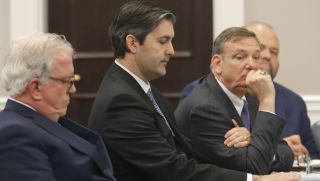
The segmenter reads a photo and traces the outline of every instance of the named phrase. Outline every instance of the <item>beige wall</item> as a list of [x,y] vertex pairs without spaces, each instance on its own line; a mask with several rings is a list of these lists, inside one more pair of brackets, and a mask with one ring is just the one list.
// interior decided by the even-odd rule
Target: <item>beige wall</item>
[[320,31],[320,13],[319,9],[320,5],[320,0],[245,0],[245,12],[245,22],[253,21],[254,20],[267,22],[273,26],[280,39],[280,69],[276,81],[281,83],[292,89],[301,95],[315,95],[320,94]]
[[[9,18],[9,1],[7,0],[1,0],[0,3],[0,23],[1,27],[0,40],[0,66],[5,55],[8,50],[9,44],[9,34],[10,36],[9,28],[10,26],[8,16]],[[0,88],[0,97],[6,94],[1,85]]]
[[[30,32],[37,31],[47,31],[47,0],[29,0],[25,1],[17,0],[0,0],[0,28],[1,26],[0,33],[0,66],[2,65],[3,59],[9,48],[11,42],[18,37]],[[0,83],[0,103],[7,95]]]

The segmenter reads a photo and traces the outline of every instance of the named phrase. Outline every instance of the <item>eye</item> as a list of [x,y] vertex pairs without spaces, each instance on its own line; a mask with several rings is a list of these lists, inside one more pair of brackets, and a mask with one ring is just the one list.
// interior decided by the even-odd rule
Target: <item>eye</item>
[[167,37],[163,37],[159,39],[158,42],[163,45],[164,44],[168,43],[169,42],[169,38]]
[[260,55],[253,55],[252,59],[253,58],[255,60],[256,60],[260,59]]
[[167,40],[160,40],[159,43],[162,44],[162,45],[167,43],[169,41]]
[[271,54],[273,54],[274,56],[278,56],[279,52],[277,49],[272,49],[270,50]]
[[242,55],[236,55],[235,58],[237,60],[241,60],[245,57]]

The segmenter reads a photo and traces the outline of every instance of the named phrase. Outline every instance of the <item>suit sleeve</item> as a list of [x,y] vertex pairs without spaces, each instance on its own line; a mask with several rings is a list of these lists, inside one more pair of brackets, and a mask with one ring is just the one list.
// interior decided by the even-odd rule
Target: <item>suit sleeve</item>
[[[126,160],[129,165],[133,165],[148,175],[150,175],[156,180],[165,180],[169,181],[184,180],[210,181],[217,180],[246,180],[246,174],[241,172],[222,169],[212,165],[206,164],[198,164],[194,159],[188,159],[184,153],[178,151],[173,145],[168,142],[169,138],[166,137],[166,133],[159,131],[157,120],[162,118],[159,115],[152,111],[147,109],[143,102],[129,95],[122,95],[116,97],[109,103],[110,107],[106,108],[103,120],[99,120],[98,123],[92,123],[91,127],[100,131],[105,142],[111,152]],[[93,120],[97,121],[99,119],[94,116]],[[122,101],[124,99],[127,101]]]
[[0,130],[0,180],[13,180],[36,181],[40,181],[44,180],[49,181],[54,181],[56,180],[52,172],[50,161],[45,153],[45,151],[41,144],[37,142],[37,138],[32,134],[32,131],[27,130],[25,127],[17,125],[13,125],[7,127]]
[[303,100],[301,100],[300,105],[300,117],[298,118],[299,120],[301,133],[300,133],[303,145],[307,148],[312,159],[319,159],[319,152],[314,140],[312,133],[310,120],[307,114],[307,111],[306,106]]
[[281,140],[278,145],[276,152],[276,156],[274,161],[272,165],[271,171],[275,171],[278,172],[284,171],[288,172],[291,170],[293,163],[294,159],[294,155],[291,149],[288,145],[284,140]]
[[273,114],[266,112],[257,112],[255,123],[252,129],[252,137],[250,145],[248,147],[240,148],[230,148],[224,145],[224,136],[227,131],[234,127],[229,116],[218,108],[212,105],[205,104],[196,106],[192,109],[189,116],[191,121],[190,130],[191,140],[195,150],[195,153],[199,159],[211,163],[215,163],[220,166],[226,168],[249,172],[255,174],[266,174],[270,172],[273,158],[276,152],[278,141],[273,141],[279,139],[284,122],[281,118]]

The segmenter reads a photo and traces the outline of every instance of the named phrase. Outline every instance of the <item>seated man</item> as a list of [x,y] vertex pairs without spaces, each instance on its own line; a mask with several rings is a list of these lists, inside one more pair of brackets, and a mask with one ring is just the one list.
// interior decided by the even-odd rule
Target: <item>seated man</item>
[[[202,161],[208,163],[215,163],[221,167],[243,171],[258,174],[264,174],[274,171],[289,171],[293,162],[293,153],[284,141],[279,143],[281,132],[286,121],[274,114],[275,106],[275,92],[271,77],[265,72],[258,69],[261,60],[260,55],[261,50],[259,42],[254,33],[243,28],[233,27],[225,30],[218,36],[213,45],[213,50],[210,67],[211,71],[207,77],[198,85],[194,89],[188,97],[178,105],[175,114],[179,130],[188,138],[194,150],[196,157]],[[263,139],[263,135],[272,136],[272,140]],[[256,97],[248,95],[248,91]],[[247,127],[239,127],[238,125]]]
[[[312,134],[310,120],[308,116],[306,107],[305,103],[301,97],[289,89],[285,87],[278,83],[274,82],[276,93],[276,114],[287,120],[287,123],[284,128],[281,136],[287,141],[289,145],[292,149],[296,157],[302,155],[309,154],[313,158],[319,158],[319,153]],[[275,78],[278,71],[279,66],[279,62],[278,58],[280,47],[278,38],[270,25],[263,23],[253,22],[246,25],[247,29],[254,32],[257,36],[262,46],[261,58],[263,59],[263,65],[262,69],[266,71],[271,75],[272,79]]]
[[5,60],[3,68],[1,72],[1,78],[5,88],[9,93],[10,97],[7,102],[3,111],[0,112],[0,180],[6,181],[19,180],[29,181],[40,180],[46,181],[61,180],[68,180],[115,181],[112,170],[112,166],[106,149],[101,137],[92,131],[73,122],[63,117],[66,113],[68,105],[70,101],[70,94],[77,92],[74,83],[75,79],[73,63],[73,57],[74,51],[70,43],[61,36],[55,34],[37,33],[32,33],[15,42],[9,54]]
[[[300,155],[309,154],[313,158],[319,158],[319,153],[313,137],[312,132],[310,126],[310,120],[307,114],[307,111],[305,103],[301,97],[289,89],[285,87],[278,83],[274,82],[275,89],[276,93],[276,114],[287,120],[287,122],[282,132],[281,137],[286,140],[294,153],[295,157],[298,157]],[[271,26],[264,23],[254,22],[246,25],[246,28],[255,33],[259,40],[262,47],[261,57],[264,61],[262,69],[266,71],[271,75],[272,79],[274,79],[277,73],[279,67],[279,63],[278,59],[280,47],[279,46],[279,41],[276,35]],[[190,83],[184,87],[181,93],[181,100],[188,96],[195,86],[201,82],[206,76],[204,76]]]

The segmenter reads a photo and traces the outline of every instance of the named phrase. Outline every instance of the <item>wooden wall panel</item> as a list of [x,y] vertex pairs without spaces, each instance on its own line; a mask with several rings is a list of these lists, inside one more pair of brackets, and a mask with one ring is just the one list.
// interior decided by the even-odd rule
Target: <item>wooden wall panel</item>
[[[67,116],[79,122],[84,125],[87,125],[89,113],[97,90],[105,72],[114,60],[110,42],[107,32],[108,27],[115,13],[122,4],[129,0],[49,0],[49,32],[64,34],[76,49],[76,56],[75,65],[76,73],[80,74],[82,78],[80,82],[76,83],[77,93],[72,97]],[[208,72],[211,54],[212,32],[212,0],[154,0],[161,6],[175,11],[177,18],[177,22],[175,26],[175,39],[172,41],[175,49],[175,55],[171,58],[167,68],[167,76],[151,82],[169,99],[174,109],[177,105],[179,100],[180,92],[184,85],[193,80]]]

